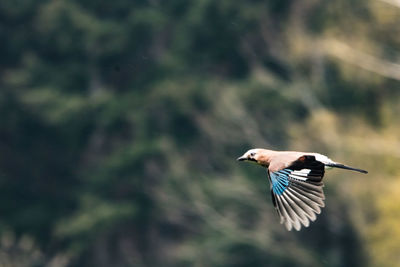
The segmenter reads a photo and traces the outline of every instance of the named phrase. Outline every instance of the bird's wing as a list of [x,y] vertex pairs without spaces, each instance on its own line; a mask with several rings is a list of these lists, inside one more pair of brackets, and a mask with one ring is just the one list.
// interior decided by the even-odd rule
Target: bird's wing
[[299,231],[302,225],[308,227],[311,221],[316,220],[316,214],[321,214],[321,208],[324,207],[324,196],[322,179],[324,175],[324,164],[316,160],[313,155],[304,155],[290,165],[286,168],[275,172],[268,172],[271,188],[272,201],[280,217],[280,223],[284,224],[289,231],[293,228]]

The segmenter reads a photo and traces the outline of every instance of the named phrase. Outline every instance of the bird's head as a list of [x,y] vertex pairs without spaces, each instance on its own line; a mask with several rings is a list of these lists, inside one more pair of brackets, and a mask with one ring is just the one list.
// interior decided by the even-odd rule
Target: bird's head
[[254,162],[261,165],[266,166],[270,165],[269,164],[268,159],[267,161],[265,150],[256,148],[257,149],[251,149],[249,150],[240,157],[236,159],[239,161],[247,161]]

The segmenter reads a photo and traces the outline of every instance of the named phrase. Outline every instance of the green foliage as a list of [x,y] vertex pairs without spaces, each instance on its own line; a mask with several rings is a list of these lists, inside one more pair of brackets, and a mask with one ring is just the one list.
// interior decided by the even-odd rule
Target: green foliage
[[[392,203],[399,188],[384,197],[371,189],[379,181],[392,181],[398,174],[393,158],[398,159],[398,121],[399,105],[398,80],[392,70],[399,42],[399,12],[382,1],[254,1],[169,0],[62,1],[2,0],[0,4],[0,224],[0,265],[15,266],[367,266],[390,266],[396,259],[400,234],[394,229],[396,208]],[[236,163],[235,158],[251,147],[310,150],[329,153],[333,158],[376,171],[365,178],[337,172],[327,173],[326,185],[327,206],[317,221],[300,233],[286,232],[279,223],[271,203],[265,170]]]

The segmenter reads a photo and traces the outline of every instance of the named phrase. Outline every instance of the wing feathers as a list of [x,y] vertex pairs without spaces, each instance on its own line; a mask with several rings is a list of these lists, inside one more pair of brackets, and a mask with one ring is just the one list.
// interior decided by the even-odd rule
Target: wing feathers
[[280,217],[280,222],[284,224],[289,231],[293,228],[296,230],[300,230],[302,225],[308,227],[311,221],[315,221],[316,215],[321,213],[321,208],[324,207],[324,195],[322,190],[322,186],[314,188],[315,191],[309,189],[306,191],[299,186],[294,185],[300,181],[291,182],[291,183],[287,190],[286,190],[280,195],[275,195],[275,204],[278,214]]
[[324,196],[322,179],[324,174],[324,164],[315,160],[315,156],[304,156],[304,158],[298,160],[286,169],[281,170],[269,173],[269,178],[271,182],[271,192],[274,205],[280,218],[280,223],[285,225],[288,231],[293,229],[300,230],[302,226],[308,227],[311,221],[316,221],[317,214],[321,214],[321,208],[325,206],[324,202],[325,196]]
[[321,206],[324,206],[324,204],[323,200],[325,199],[323,191],[318,191],[304,190],[303,188],[295,186],[290,187],[295,191],[299,193],[301,195],[307,198],[311,201]]
[[287,190],[299,198],[301,203],[305,206],[304,207],[303,209],[311,220],[314,221],[316,218],[315,212],[316,214],[318,211],[318,203],[316,203],[310,199],[292,189]]
[[280,224],[284,223],[288,231],[291,231],[292,227],[291,219],[289,215],[286,210],[286,208],[284,204],[284,201],[281,200],[281,196],[278,195],[277,198],[278,209],[282,212],[281,220]]
[[319,186],[307,183],[303,183],[299,181],[297,182],[292,182],[290,186],[300,193],[304,194],[311,197],[312,196],[325,199],[324,198],[324,195],[322,187],[322,185],[319,185]]
[[287,202],[284,196],[282,195],[277,198],[281,201],[282,205],[284,208],[284,214],[286,213],[287,216],[285,216],[286,221],[289,223],[289,228],[286,224],[287,229],[290,231],[293,226],[296,230],[300,228],[300,225],[293,210]]
[[[290,195],[286,193],[287,194],[283,194],[283,199],[284,197],[289,206],[289,209],[293,211],[293,212],[296,217],[295,219],[296,223],[294,226],[294,228],[299,231],[302,223],[304,225],[306,221],[308,221],[305,215],[305,213],[296,203],[291,197]],[[301,221],[301,225],[300,223]]]
[[299,210],[298,211],[299,215],[302,219],[302,223],[307,227],[309,224],[309,219],[315,218],[315,216],[313,212],[312,213],[312,208],[305,203],[301,199],[291,192],[291,190],[288,190],[287,193],[290,197],[297,205]]

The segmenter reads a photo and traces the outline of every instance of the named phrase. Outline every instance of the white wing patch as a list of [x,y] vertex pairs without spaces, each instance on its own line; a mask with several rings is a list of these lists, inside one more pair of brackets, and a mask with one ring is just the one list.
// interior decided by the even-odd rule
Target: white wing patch
[[310,169],[303,169],[299,170],[296,170],[292,172],[292,174],[299,175],[304,175],[304,176],[308,175],[311,171]]
[[289,174],[289,178],[290,176],[291,178],[303,181],[306,181],[308,176],[308,174],[312,171],[309,169],[300,169],[302,170],[297,170],[293,171]]

